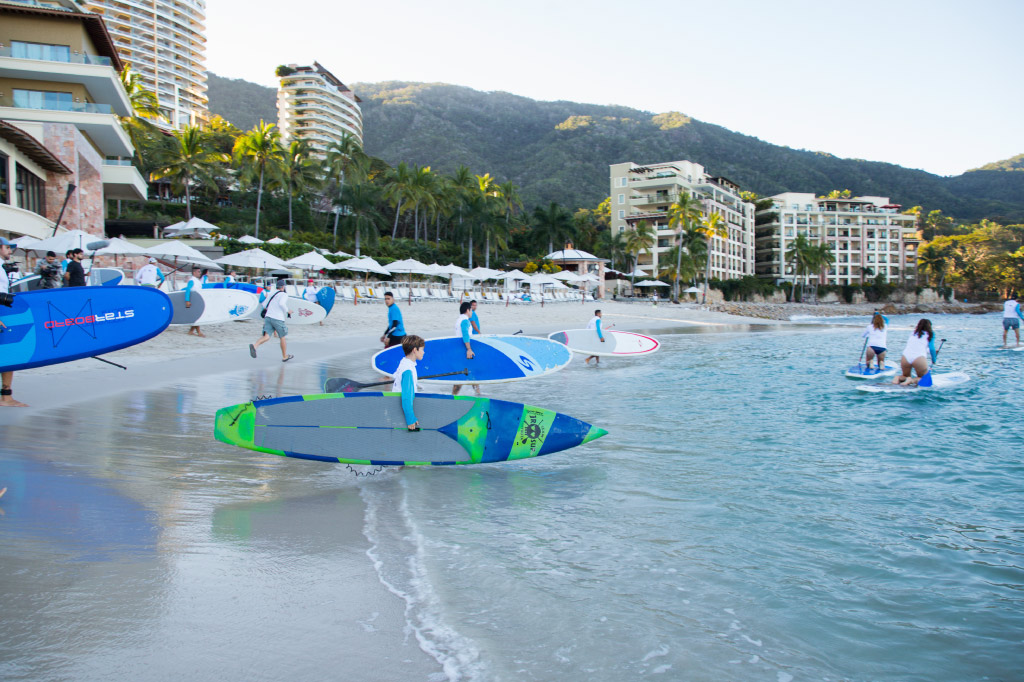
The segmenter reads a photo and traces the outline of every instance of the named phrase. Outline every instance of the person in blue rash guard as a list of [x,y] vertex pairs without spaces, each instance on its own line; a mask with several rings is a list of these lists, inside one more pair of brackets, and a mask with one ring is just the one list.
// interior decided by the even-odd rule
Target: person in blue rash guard
[[866,351],[866,363],[869,369],[873,358],[877,357],[877,366],[879,371],[883,370],[887,345],[887,330],[889,322],[888,318],[876,311],[873,316],[872,320],[863,332],[862,337],[868,340]]
[[[901,374],[896,376],[893,383],[908,386],[922,385],[920,386],[931,386],[930,368],[925,356],[927,352],[932,364],[936,361],[937,355],[934,343],[934,333],[929,319],[920,320],[908,341],[901,357]],[[917,373],[917,379],[912,379],[912,370]]]
[[470,300],[470,306],[471,314],[469,318],[472,326],[472,334],[477,335],[481,333],[480,321],[476,312],[478,304],[476,300]]
[[[603,332],[603,328],[602,311],[599,309],[595,311],[595,316],[588,322],[587,327],[588,330],[595,330],[599,339],[602,343],[606,342]],[[600,359],[599,356],[592,355],[585,358],[585,364],[589,364],[591,359],[596,359],[596,364],[599,364]],[[609,328],[615,325],[610,325]]]
[[384,294],[384,299],[388,312],[388,327],[380,340],[384,344],[386,349],[401,344],[406,335],[404,327],[402,315],[399,307],[395,301],[393,293],[389,291]]
[[[461,337],[466,349],[466,356],[467,360],[472,360],[475,354],[471,347],[470,339],[472,332],[472,325],[470,319],[471,307],[471,303],[467,302],[460,303],[460,314],[455,326],[456,335]],[[452,395],[457,395],[463,384],[455,384],[452,388]],[[480,389],[478,384],[473,384],[476,394],[480,396]]]
[[[185,292],[185,307],[190,309],[191,305],[190,297],[193,290],[201,290],[206,280],[206,272],[197,266],[193,266],[192,271],[192,275],[184,290]],[[188,335],[193,335],[194,333],[200,337],[206,337],[201,331],[199,326],[194,325],[189,327]]]
[[418,375],[417,370],[417,361],[422,360],[425,353],[425,340],[415,335],[408,335],[403,338],[402,347],[405,356],[400,362],[395,372],[392,392],[401,392],[401,403],[408,431],[421,431],[414,410],[414,399],[417,388]]

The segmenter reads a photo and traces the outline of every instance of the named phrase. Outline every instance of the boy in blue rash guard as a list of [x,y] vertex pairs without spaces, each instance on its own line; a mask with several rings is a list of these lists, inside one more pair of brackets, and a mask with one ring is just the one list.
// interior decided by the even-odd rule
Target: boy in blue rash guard
[[[190,297],[193,290],[200,290],[205,283],[207,271],[202,270],[199,266],[193,266],[192,271],[192,275],[184,290],[185,292],[185,307],[190,309],[191,305]],[[194,325],[189,327],[188,335],[196,334],[200,337],[206,337],[201,331],[199,326]]]
[[384,344],[386,348],[401,344],[406,335],[401,312],[399,307],[395,302],[393,293],[389,291],[384,294],[384,299],[388,312],[388,327],[380,340]]
[[469,318],[472,326],[472,334],[477,335],[481,333],[480,321],[476,313],[477,305],[477,300],[470,300],[471,314]]
[[401,393],[401,403],[408,430],[412,432],[421,431],[415,414],[413,404],[418,381],[417,366],[417,361],[423,359],[425,352],[425,342],[421,337],[414,335],[408,335],[403,338],[402,347],[405,356],[400,362],[396,370],[392,391]]
[[[471,303],[467,302],[463,302],[460,306],[460,314],[456,324],[456,335],[460,336],[466,348],[466,357],[469,361],[475,356],[474,352],[471,348],[470,338],[472,333],[472,325],[470,321]],[[452,388],[452,395],[457,395],[463,384],[455,384]],[[473,385],[477,395],[480,395],[480,389],[478,384]]]
[[[602,323],[602,311],[599,309],[595,311],[595,317],[588,322],[587,329],[590,330],[596,330],[598,337],[602,343],[607,342],[603,334]],[[585,364],[589,364],[591,359],[596,359],[596,364],[599,364],[600,359],[599,356],[592,355],[585,358]],[[610,327],[615,325],[610,325]]]

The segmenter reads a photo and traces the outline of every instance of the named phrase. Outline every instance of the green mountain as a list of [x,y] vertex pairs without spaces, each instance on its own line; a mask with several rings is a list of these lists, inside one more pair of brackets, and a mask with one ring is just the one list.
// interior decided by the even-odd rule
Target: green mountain
[[985,171],[1020,171],[1024,170],[1024,154],[1020,154],[1007,159],[987,164],[977,169],[973,169],[968,172]]
[[[674,112],[656,114],[626,107],[540,101],[501,92],[482,92],[461,86],[401,82],[356,83],[351,86],[363,101],[365,151],[394,165],[400,161],[432,167],[435,171],[450,172],[463,163],[476,173],[489,172],[501,181],[511,180],[520,186],[526,206],[553,201],[572,207],[594,206],[609,195],[608,165],[628,161],[644,164],[684,159],[700,163],[713,175],[721,175],[763,196],[791,190],[823,194],[834,189],[848,189],[858,195],[883,195],[907,207],[920,204],[927,210],[939,209],[962,220],[977,221],[984,216],[1002,222],[1024,223],[1024,174],[984,168],[954,177],[943,177],[893,164],[835,157],[831,154],[782,147]],[[275,90],[237,80],[209,76],[210,109],[245,129],[274,109]]]

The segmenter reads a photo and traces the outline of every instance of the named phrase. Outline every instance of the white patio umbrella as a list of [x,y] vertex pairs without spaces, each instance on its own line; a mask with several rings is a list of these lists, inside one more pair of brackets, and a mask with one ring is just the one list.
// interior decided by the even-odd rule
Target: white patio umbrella
[[279,237],[275,237],[271,239],[266,241],[266,243],[275,244],[283,244],[288,243],[287,241],[282,239]]
[[529,277],[528,281],[532,284],[545,285],[544,284],[561,286],[565,284],[561,280],[557,279],[551,275],[541,273]]
[[495,278],[501,271],[491,269],[483,267],[476,267],[467,273],[467,276],[475,280],[483,280]]
[[509,272],[504,272],[494,278],[497,280],[502,280],[506,281],[513,280],[529,280],[531,276],[516,269]]
[[331,254],[337,256],[341,257],[350,258],[355,257],[354,255],[343,251],[344,250],[340,250]]
[[367,256],[360,258],[351,258],[335,265],[335,269],[345,269],[360,272],[373,272],[376,274],[387,275],[391,274],[372,258]]
[[[577,275],[574,272],[565,270],[552,274],[551,276],[561,281],[573,283],[578,281],[582,278]],[[584,277],[581,279],[586,279]]]
[[237,240],[238,242],[249,244],[261,244],[265,241],[250,235],[244,235]]
[[643,277],[648,276],[649,273],[638,267],[631,272],[627,273],[621,273],[627,277]]
[[102,235],[92,234],[76,229],[46,239],[40,240],[28,246],[25,250],[30,250],[39,253],[44,253],[48,251],[53,251],[62,258],[66,251],[77,248],[85,249],[88,243],[105,239]]
[[194,216],[186,222],[177,223],[164,229],[164,237],[175,237],[189,235],[209,236],[210,232],[219,231],[218,227],[198,217]]
[[244,267],[260,269],[288,269],[289,265],[284,261],[277,257],[259,248],[254,248],[225,256],[217,259],[216,262],[225,265],[236,267]]
[[646,286],[665,287],[669,287],[669,284],[654,280],[645,280],[638,282],[636,282],[634,286]]
[[414,259],[405,259],[386,264],[382,267],[392,274],[397,273],[426,274],[425,272],[428,266]]
[[167,241],[144,249],[143,254],[164,259],[172,259],[176,262],[179,260],[207,267],[212,267],[216,269],[222,269],[212,260],[197,250],[180,241]]
[[109,242],[107,246],[94,252],[94,255],[121,255],[132,256],[147,255],[145,249],[121,238],[114,237],[108,240]]
[[441,275],[449,277],[468,277],[469,273],[462,268],[450,262],[447,266],[441,266],[438,272]]
[[328,260],[322,255],[315,250],[310,252],[285,261],[287,266],[300,268],[304,270],[313,270],[332,269],[337,268],[335,264]]
[[28,235],[24,235],[10,241],[15,245],[15,248],[19,248],[23,250],[31,250],[33,244],[42,241],[37,238]]
[[701,289],[692,286],[687,288],[681,293],[700,293]]

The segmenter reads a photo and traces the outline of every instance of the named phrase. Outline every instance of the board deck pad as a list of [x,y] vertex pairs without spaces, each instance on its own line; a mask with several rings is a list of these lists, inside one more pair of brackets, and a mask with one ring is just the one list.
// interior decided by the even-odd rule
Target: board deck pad
[[233,289],[204,289],[192,290],[190,297],[191,307],[185,307],[185,291],[177,291],[168,295],[172,303],[174,312],[170,325],[207,325],[243,319],[251,315],[254,309],[259,307],[258,300],[254,294],[245,291]]
[[224,443],[281,456],[320,461],[372,465],[462,465],[515,460],[544,455],[574,447],[606,435],[606,431],[569,416],[543,408],[487,398],[417,393],[414,408],[422,431],[408,432],[401,406],[401,394],[377,392],[297,396],[255,401],[218,410],[215,419],[215,437]]
[[38,290],[15,295],[12,308],[0,307],[0,371],[11,371],[66,362],[109,352],[137,344],[156,336],[168,326],[172,313],[171,302],[166,294],[150,287],[93,286]]
[[578,353],[599,356],[632,356],[652,353],[658,350],[660,343],[657,339],[641,334],[630,332],[611,330],[603,330],[606,341],[602,343],[595,330],[580,329],[558,331],[549,335],[549,339],[566,346],[571,350]]
[[880,393],[912,393],[957,387],[969,381],[970,376],[963,372],[950,372],[941,374],[932,374],[932,386],[914,386],[910,387],[888,383],[879,383],[857,386],[858,390],[865,392]]
[[[473,335],[469,344],[475,355],[472,360],[467,359],[465,345],[461,337],[447,337],[426,340],[424,358],[417,362],[417,374],[423,376],[468,370],[468,374],[430,379],[421,379],[419,383],[443,385],[500,383],[540,377],[558,371],[568,364],[573,354],[563,345],[543,338],[515,335]],[[376,353],[371,360],[371,368],[392,377],[404,355],[400,345]]]
[[862,363],[850,367],[845,373],[846,377],[854,379],[875,379],[895,376],[897,369],[896,365],[886,365],[880,370],[876,367],[869,367]]

